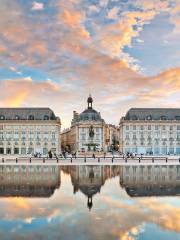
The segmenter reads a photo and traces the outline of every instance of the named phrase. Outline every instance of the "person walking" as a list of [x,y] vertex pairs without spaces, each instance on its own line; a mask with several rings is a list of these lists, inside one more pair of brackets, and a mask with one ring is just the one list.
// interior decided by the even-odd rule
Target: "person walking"
[[50,159],[52,159],[52,154],[51,149],[48,153]]

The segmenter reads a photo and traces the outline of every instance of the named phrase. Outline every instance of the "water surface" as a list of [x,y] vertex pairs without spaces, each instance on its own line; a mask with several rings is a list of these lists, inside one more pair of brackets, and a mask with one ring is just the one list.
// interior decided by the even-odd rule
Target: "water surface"
[[12,166],[0,166],[0,239],[61,239],[65,240],[78,239],[82,240],[99,239],[144,239],[148,240],[157,239],[180,239],[180,166],[66,166],[62,167],[56,166]]

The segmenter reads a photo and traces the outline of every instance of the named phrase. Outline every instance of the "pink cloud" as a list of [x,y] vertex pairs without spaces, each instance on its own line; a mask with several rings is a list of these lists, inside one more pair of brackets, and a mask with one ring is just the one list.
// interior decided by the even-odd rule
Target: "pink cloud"
[[35,10],[43,10],[44,8],[44,4],[39,2],[34,1],[32,4],[32,8],[30,9]]

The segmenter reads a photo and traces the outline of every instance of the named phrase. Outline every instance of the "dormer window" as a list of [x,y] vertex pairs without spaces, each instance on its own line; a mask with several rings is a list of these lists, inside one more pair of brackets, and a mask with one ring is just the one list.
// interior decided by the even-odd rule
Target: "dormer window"
[[34,120],[34,116],[33,115],[29,115],[28,118],[28,120]]
[[161,116],[160,119],[163,120],[167,120],[167,117],[165,116]]
[[175,116],[175,120],[180,121],[180,116]]
[[149,114],[146,118],[146,120],[152,120],[152,116],[150,115]]
[[44,120],[49,120],[49,116],[47,115],[45,115],[44,118]]
[[15,120],[19,120],[20,118],[17,114],[15,117]]
[[132,118],[132,120],[138,120],[137,116],[135,115],[133,115]]
[[5,120],[5,116],[3,115],[1,115],[0,118],[0,120]]

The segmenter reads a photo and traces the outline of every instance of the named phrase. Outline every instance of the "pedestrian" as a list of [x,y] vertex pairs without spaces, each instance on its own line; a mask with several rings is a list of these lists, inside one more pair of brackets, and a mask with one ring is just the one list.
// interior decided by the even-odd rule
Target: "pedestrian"
[[106,156],[106,152],[104,152],[104,160]]
[[48,153],[50,159],[51,158],[52,160],[52,154],[51,149]]
[[95,154],[93,153],[92,157],[95,159]]

